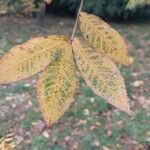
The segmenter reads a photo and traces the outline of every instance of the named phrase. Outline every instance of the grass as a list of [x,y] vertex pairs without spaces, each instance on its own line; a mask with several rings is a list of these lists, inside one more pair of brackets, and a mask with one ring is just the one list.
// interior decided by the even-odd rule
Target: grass
[[[128,68],[120,66],[119,67],[125,79],[128,95],[131,100],[132,106],[135,111],[135,116],[130,117],[126,114],[115,109],[107,103],[101,98],[95,95],[90,88],[85,85],[84,79],[81,77],[77,78],[79,79],[77,91],[75,97],[75,101],[57,124],[46,130],[48,130],[50,136],[49,138],[45,137],[42,133],[37,131],[36,136],[32,129],[37,128],[37,126],[33,125],[43,119],[41,114],[38,109],[38,105],[35,97],[34,84],[35,77],[28,80],[18,82],[18,83],[0,87],[0,102],[4,102],[5,106],[16,103],[16,107],[12,108],[15,113],[13,117],[7,116],[3,122],[0,118],[0,136],[4,136],[11,128],[16,134],[24,138],[23,142],[19,145],[17,149],[46,150],[64,150],[69,149],[92,150],[104,149],[106,147],[113,150],[119,149],[126,150],[131,146],[133,150],[141,146],[143,150],[150,148],[149,134],[150,128],[149,126],[150,122],[149,111],[143,105],[139,105],[139,97],[143,96],[147,102],[150,96],[149,93],[148,77],[149,78],[148,68],[150,49],[150,43],[149,45],[150,35],[149,33],[150,27],[148,23],[146,24],[113,24],[125,38],[129,47],[129,54],[133,57],[134,61],[131,67]],[[0,18],[0,54],[1,56],[13,46],[21,43],[32,37],[40,35],[44,33],[49,34],[57,33],[62,34],[66,33],[70,34],[72,29],[69,27],[74,24],[72,19],[64,18],[56,18],[57,22],[64,21],[64,27],[61,27],[54,19],[53,23],[47,20],[44,27],[38,27],[34,24],[34,20],[30,19],[26,22],[22,19],[15,22],[10,16],[9,22],[5,22],[5,18]],[[133,86],[134,81],[138,81],[139,80],[144,81],[144,85],[137,88]],[[5,101],[7,97],[13,97],[13,101]],[[20,131],[21,131],[25,134],[21,135]],[[12,26],[9,26],[10,22]],[[9,118],[9,122],[5,121],[8,120]]]
[[48,143],[48,139],[42,136],[35,136],[37,137],[33,137],[31,140],[31,150],[38,149],[42,150],[43,149],[47,149]]

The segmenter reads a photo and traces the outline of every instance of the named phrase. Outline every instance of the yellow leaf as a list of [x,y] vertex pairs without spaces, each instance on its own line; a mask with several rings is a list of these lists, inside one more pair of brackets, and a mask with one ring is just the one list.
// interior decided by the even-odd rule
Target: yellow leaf
[[116,66],[110,59],[105,57],[101,54],[97,53],[97,51],[89,46],[87,43],[81,43],[76,37],[73,41],[73,48],[75,55],[77,65],[84,79],[87,84],[94,92],[96,94],[104,98],[109,103],[123,111],[127,112],[128,114],[132,114],[132,112],[129,105],[124,82],[123,77],[121,76],[119,71]]
[[144,81],[142,80],[137,80],[133,82],[132,85],[132,86],[137,88],[143,85],[144,83]]
[[91,44],[91,46],[95,48],[99,53],[103,54],[111,59],[115,62],[117,62],[125,65],[129,65],[131,63],[127,54],[126,45],[123,39],[119,34],[119,33],[109,26],[108,24],[98,17],[90,14],[84,13],[86,12],[81,12],[79,18],[79,22],[80,29],[83,34],[84,38]]
[[5,136],[1,138],[0,139],[0,150],[14,150],[16,146],[15,137],[16,136],[12,133],[10,133]]
[[35,38],[32,39],[23,44],[13,47],[10,51],[10,52],[5,55],[0,61],[0,84],[5,84],[13,82],[26,78],[35,74],[43,69],[57,57],[58,53],[60,53],[63,46],[63,45],[67,43],[67,41],[66,37],[62,36],[56,36],[52,35],[52,36],[39,37]]
[[62,56],[56,60],[55,61],[52,65],[48,65],[41,75],[40,75],[39,79],[37,83],[37,92],[39,104],[45,120],[48,125],[51,125],[57,121],[65,112],[69,106],[73,101],[73,97],[75,89],[76,81],[75,83],[74,67],[72,53],[72,47],[69,43],[64,47],[63,51]]

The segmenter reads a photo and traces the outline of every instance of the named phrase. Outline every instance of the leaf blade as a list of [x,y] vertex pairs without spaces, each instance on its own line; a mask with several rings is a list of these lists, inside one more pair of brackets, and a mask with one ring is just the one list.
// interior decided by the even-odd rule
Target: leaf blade
[[85,13],[86,12],[81,12],[79,18],[79,23],[80,29],[83,34],[83,36],[91,45],[93,47],[101,54],[101,53],[115,62],[120,63],[126,65],[130,65],[131,63],[128,56],[127,51],[126,45],[123,39],[118,32],[109,26],[108,24],[98,17],[94,15]]
[[69,44],[64,47],[64,53],[63,51],[62,56],[51,65],[48,65],[41,75],[40,75],[39,79],[37,83],[37,87],[38,99],[40,107],[42,111],[43,116],[45,120],[48,125],[51,125],[57,122],[57,121],[65,112],[73,101],[73,96],[75,91],[76,81],[75,82],[74,68],[72,52],[72,48],[70,44],[68,43]]
[[126,112],[131,116],[132,112],[129,105],[124,82],[123,77],[121,76],[119,71],[114,63],[109,59],[104,56],[99,54],[96,50],[92,49],[87,43],[81,43],[76,37],[73,41],[73,48],[75,55],[76,62],[81,74],[85,80],[86,84],[93,90],[93,92],[99,96],[103,97],[106,101],[119,109]]
[[56,48],[59,47],[67,42],[66,38],[63,36],[56,36],[52,35],[52,36],[34,38],[28,41],[23,44],[13,47],[10,51],[1,58],[0,63],[0,84],[6,84],[20,80],[31,76],[37,73],[46,67],[49,63],[53,62],[57,53],[60,53],[60,50]]

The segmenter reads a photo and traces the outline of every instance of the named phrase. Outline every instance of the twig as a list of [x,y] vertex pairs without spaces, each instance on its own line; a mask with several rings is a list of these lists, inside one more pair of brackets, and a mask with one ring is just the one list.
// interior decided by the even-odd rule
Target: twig
[[81,0],[80,6],[78,12],[76,20],[72,34],[71,38],[71,42],[73,40],[77,27],[79,16],[82,9],[83,4],[83,0]]

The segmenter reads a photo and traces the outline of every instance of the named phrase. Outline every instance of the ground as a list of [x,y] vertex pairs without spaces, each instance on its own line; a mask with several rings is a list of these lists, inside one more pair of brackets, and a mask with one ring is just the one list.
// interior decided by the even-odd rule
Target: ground
[[[36,91],[35,89],[37,76],[29,79],[5,86],[0,86],[0,137],[5,136],[9,131],[15,134],[16,149],[21,150],[97,150],[146,150],[150,149],[150,110],[149,112],[150,104],[150,87],[148,77],[150,76],[149,72],[150,58],[150,22],[146,22],[144,23],[124,23],[120,24],[112,23],[111,24],[126,40],[129,53],[134,63],[129,67],[118,66],[125,79],[129,98],[132,109],[135,113],[135,116],[130,117],[125,113],[118,110],[109,105],[101,98],[95,95],[85,84],[84,80],[79,75],[78,80],[78,85],[75,97],[75,101],[66,113],[58,122],[58,123],[49,128],[46,127],[39,109],[36,97]],[[34,19],[7,17],[0,17],[0,57],[12,47],[38,35],[53,34],[67,34],[70,36],[74,22],[74,20],[70,18],[62,18],[51,16],[49,16],[42,27],[39,27]]]

